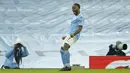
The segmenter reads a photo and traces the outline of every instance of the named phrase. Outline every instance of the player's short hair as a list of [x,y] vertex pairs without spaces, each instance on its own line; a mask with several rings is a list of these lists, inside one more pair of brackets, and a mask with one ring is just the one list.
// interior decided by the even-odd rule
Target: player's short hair
[[76,3],[72,4],[75,5],[79,7],[80,9],[80,4]]

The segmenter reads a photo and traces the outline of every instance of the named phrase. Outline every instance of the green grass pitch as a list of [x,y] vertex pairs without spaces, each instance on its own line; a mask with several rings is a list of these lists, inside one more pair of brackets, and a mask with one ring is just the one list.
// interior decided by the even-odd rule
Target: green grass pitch
[[59,71],[59,69],[18,69],[20,70],[12,69],[8,70],[2,69],[4,70],[0,70],[0,73],[130,73],[130,69],[107,69],[109,70],[103,69],[74,69],[71,71]]

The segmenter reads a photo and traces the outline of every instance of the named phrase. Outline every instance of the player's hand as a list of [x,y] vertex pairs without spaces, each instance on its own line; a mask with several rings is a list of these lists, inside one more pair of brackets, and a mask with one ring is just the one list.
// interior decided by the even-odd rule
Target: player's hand
[[62,39],[63,40],[67,37],[65,36],[63,36]]
[[74,38],[74,34],[70,34],[71,38]]

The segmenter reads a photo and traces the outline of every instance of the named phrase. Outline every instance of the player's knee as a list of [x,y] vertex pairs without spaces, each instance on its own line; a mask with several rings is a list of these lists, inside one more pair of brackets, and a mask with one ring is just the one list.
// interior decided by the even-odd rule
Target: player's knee
[[66,43],[65,42],[63,49],[65,51],[67,51],[70,47],[70,45]]
[[64,48],[65,48],[69,49],[70,47],[70,45],[66,43],[64,44]]

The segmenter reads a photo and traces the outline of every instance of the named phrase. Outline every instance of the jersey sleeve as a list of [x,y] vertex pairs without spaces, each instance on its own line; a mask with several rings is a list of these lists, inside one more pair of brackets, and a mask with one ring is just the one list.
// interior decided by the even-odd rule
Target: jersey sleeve
[[84,26],[84,19],[85,18],[81,17],[79,19],[79,25],[80,25]]

